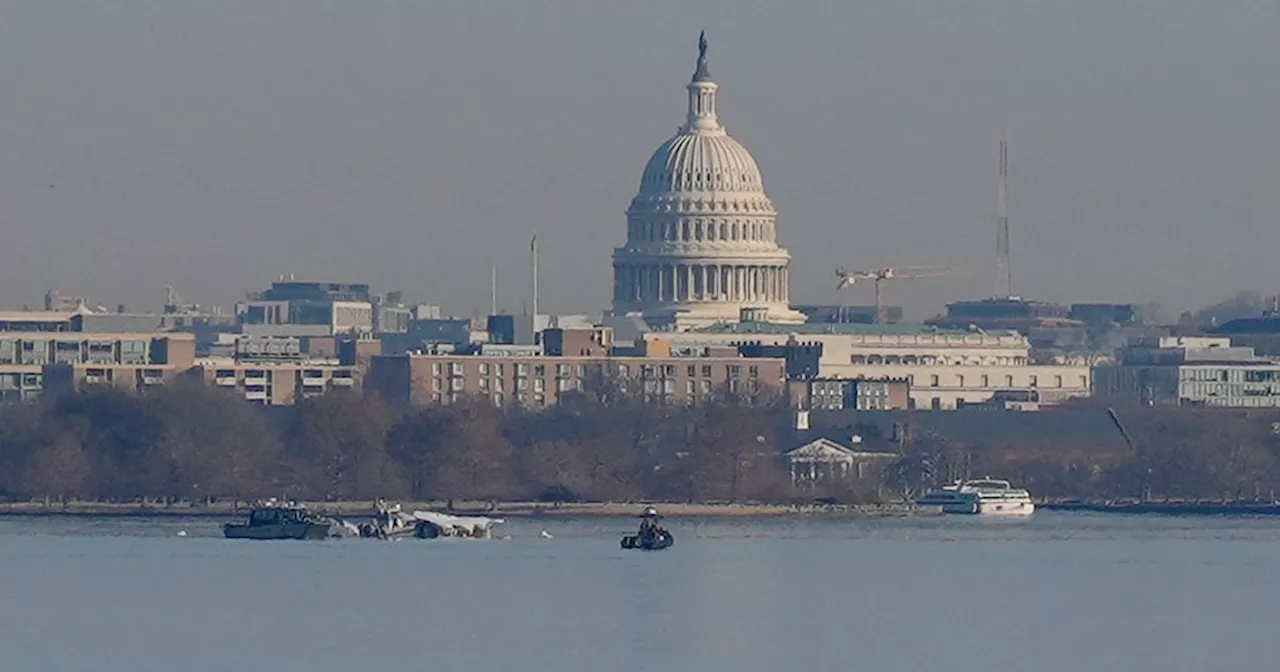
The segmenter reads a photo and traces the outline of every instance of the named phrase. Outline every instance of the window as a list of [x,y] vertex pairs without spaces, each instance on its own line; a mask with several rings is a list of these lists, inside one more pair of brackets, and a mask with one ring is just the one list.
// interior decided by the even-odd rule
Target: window
[[1005,387],[1012,388],[1014,384],[1013,379],[1013,375],[1005,375]]
[[494,365],[495,370],[495,374],[500,377],[505,375],[505,365],[501,363],[497,363],[499,364]]
[[463,363],[459,362],[455,362],[451,364],[451,372],[453,376],[459,376],[463,375],[464,371],[464,367]]
[[503,379],[499,378],[495,378],[492,382],[492,387],[493,391],[498,392],[504,392],[504,383]]
[[708,378],[712,376],[712,367],[709,365],[703,365],[701,368],[701,375]]
[[1054,377],[1054,386],[1058,388],[1063,387],[1063,377],[1059,375]]
[[617,372],[620,377],[625,378],[629,376],[629,366],[626,364],[621,364],[617,366]]
[[691,378],[696,377],[697,373],[697,365],[689,365],[687,368],[687,376]]
[[495,393],[492,397],[493,402],[496,407],[502,407],[504,404],[504,395]]
[[701,394],[706,395],[711,395],[711,380],[704,379],[699,381]]
[[692,397],[695,393],[695,389],[696,381],[692,379],[686,379],[685,384],[685,392],[688,397]]
[[545,391],[545,380],[542,378],[534,378],[534,391],[540,393]]
[[528,376],[528,365],[524,363],[517,363],[515,369],[516,367],[516,376],[519,377]]
[[544,377],[546,374],[546,365],[535,365],[534,370],[534,375],[538,377]]
[[749,378],[754,379],[759,377],[759,366],[750,366],[748,372]]
[[959,374],[957,377],[957,386],[963,388],[965,385],[965,379],[963,374]]
[[663,376],[675,377],[676,373],[676,365],[664,365],[662,368],[662,372]]
[[443,386],[442,379],[437,377],[433,379],[433,384],[432,389],[435,391],[440,391]]
[[981,387],[986,388],[990,386],[989,381],[989,376],[984,373],[981,377]]
[[940,410],[942,407],[942,402],[941,398],[937,397],[933,397],[930,401],[930,408],[933,410]]
[[441,375],[442,369],[440,362],[432,362],[432,373],[435,377]]
[[564,364],[556,364],[556,373],[558,377],[567,377],[571,374],[571,369],[570,365]]
[[741,378],[741,365],[729,365],[727,368],[728,372],[728,376],[731,378]]
[[487,378],[481,378],[479,381],[479,387],[482,392],[487,392],[490,387],[490,380]]
[[480,375],[485,376],[489,375],[490,371],[490,365],[487,363],[479,363],[479,371]]
[[522,391],[528,389],[528,378],[518,378],[517,381],[517,389]]
[[935,374],[930,376],[930,387],[939,387],[939,376]]
[[1034,388],[1038,386],[1038,379],[1036,375],[1030,375],[1029,378],[1029,387]]

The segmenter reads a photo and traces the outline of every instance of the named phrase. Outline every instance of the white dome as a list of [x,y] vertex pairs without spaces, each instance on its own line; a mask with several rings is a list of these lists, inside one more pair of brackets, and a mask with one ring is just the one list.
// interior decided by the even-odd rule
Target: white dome
[[692,130],[679,134],[663,143],[652,155],[645,167],[639,193],[643,195],[677,192],[745,192],[763,195],[763,186],[759,168],[753,157],[743,145],[723,132],[709,133]]
[[649,323],[680,329],[737,321],[747,314],[780,323],[801,323],[805,316],[789,308],[789,253],[776,242],[776,212],[764,190],[759,166],[745,147],[727,134],[717,115],[716,104],[718,86],[707,71],[705,35],[700,37],[697,69],[687,87],[688,104],[685,124],[650,156],[643,173],[640,186],[627,211],[627,241],[614,251],[613,314],[620,315],[642,314]]

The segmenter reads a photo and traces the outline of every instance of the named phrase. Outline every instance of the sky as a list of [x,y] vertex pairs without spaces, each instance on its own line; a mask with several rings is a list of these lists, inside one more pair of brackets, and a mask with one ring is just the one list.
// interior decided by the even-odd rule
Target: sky
[[948,301],[988,296],[994,289],[997,140],[1009,138],[1012,269],[1015,294],[1046,301],[1158,301],[1171,310],[1199,307],[1244,289],[1275,291],[1280,231],[1280,2],[1169,0],[822,2],[744,0],[617,2],[586,0],[432,2],[320,0],[116,0],[110,3],[7,0],[0,13],[0,307],[37,306],[48,288],[132,309],[158,309],[168,284],[189,301],[225,305],[287,273],[300,280],[361,281],[463,314],[488,309],[490,264],[499,264],[500,304],[518,311],[528,297],[528,240],[536,231],[541,252],[540,306],[544,311],[594,313],[607,308],[611,290],[610,252],[625,239],[625,215],[647,158],[682,122],[699,29],[707,30],[722,122],[755,155],[778,213],[779,240],[792,254],[792,303],[871,303],[870,287],[836,292],[834,268],[942,263],[966,270],[962,276],[899,281],[888,290],[915,317],[931,316]]

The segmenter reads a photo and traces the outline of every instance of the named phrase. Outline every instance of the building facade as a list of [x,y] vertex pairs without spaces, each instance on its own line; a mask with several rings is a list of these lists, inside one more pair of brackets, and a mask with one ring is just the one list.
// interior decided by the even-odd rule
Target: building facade
[[1097,367],[1095,374],[1096,393],[1099,397],[1134,401],[1148,405],[1169,405],[1250,408],[1280,407],[1280,363],[1258,357],[1252,348],[1232,345],[1231,339],[1223,337],[1161,337],[1154,339],[1141,339],[1123,350],[1118,364]]
[[802,323],[805,316],[789,307],[789,253],[777,244],[777,212],[765,193],[759,167],[745,147],[728,135],[717,114],[717,86],[708,70],[705,37],[700,40],[696,71],[687,87],[688,103],[685,124],[653,153],[643,172],[639,191],[627,211],[627,240],[613,255],[613,315],[641,314],[652,326],[681,329],[739,320],[745,309],[760,319],[788,323]]
[[785,345],[822,346],[816,378],[853,379],[906,379],[910,386],[909,405],[914,408],[947,410],[985,403],[999,392],[1015,390],[1035,391],[1040,403],[1050,404],[1092,393],[1092,368],[1086,364],[1033,364],[1028,339],[1015,331],[950,330],[932,326],[903,325],[809,324],[787,326],[745,322],[733,325],[720,325],[694,332],[675,334],[646,334],[645,340],[670,342],[672,347]]
[[419,406],[453,402],[466,397],[485,397],[497,406],[520,405],[535,408],[553,406],[566,393],[589,392],[604,384],[616,385],[619,393],[640,395],[657,403],[682,404],[691,403],[726,392],[748,396],[782,392],[785,379],[784,360],[731,357],[648,357],[503,355],[491,354],[416,354],[374,357],[365,381],[365,390],[376,392],[394,404]]

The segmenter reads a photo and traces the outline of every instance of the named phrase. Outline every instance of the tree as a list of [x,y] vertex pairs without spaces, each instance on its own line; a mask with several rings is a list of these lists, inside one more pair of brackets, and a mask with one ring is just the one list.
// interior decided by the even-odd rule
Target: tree
[[54,498],[64,501],[69,498],[83,495],[91,468],[80,438],[71,431],[61,431],[51,437],[30,456],[23,474],[24,488],[28,494],[39,497]]
[[295,475],[295,488],[314,497],[334,500],[371,499],[387,496],[396,497],[407,493],[398,468],[388,457],[386,443],[395,421],[393,410],[379,398],[373,396],[363,397],[349,392],[332,392],[300,402],[296,408],[293,421],[285,435],[286,454]]

